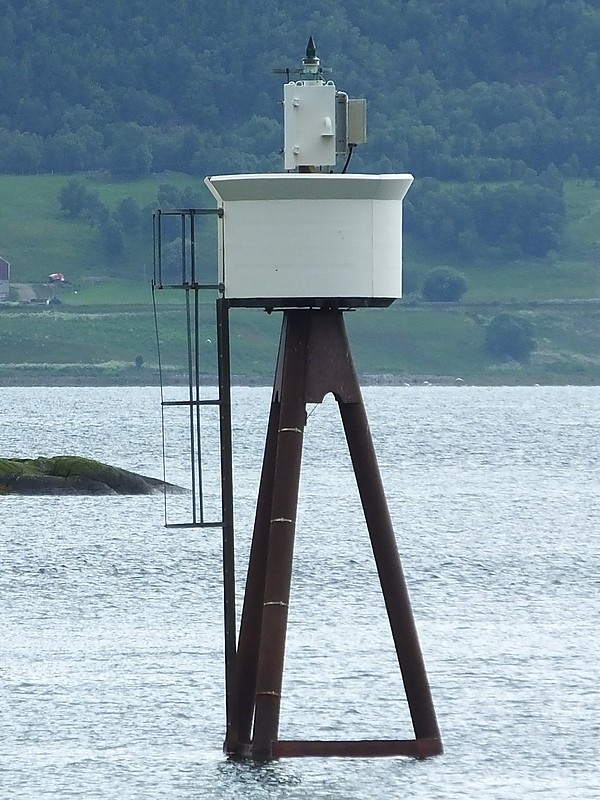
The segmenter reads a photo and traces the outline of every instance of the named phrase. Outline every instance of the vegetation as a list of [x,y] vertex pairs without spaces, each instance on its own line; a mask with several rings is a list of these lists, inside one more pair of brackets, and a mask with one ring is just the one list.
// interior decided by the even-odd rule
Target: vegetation
[[416,184],[405,200],[408,236],[427,243],[430,251],[452,252],[468,261],[483,255],[486,259],[511,260],[526,257],[543,257],[561,248],[566,222],[566,209],[563,180],[556,170],[538,177],[532,175],[525,181],[479,185],[446,183],[428,177]]
[[460,300],[467,290],[468,286],[464,275],[452,268],[446,267],[440,267],[429,272],[424,280],[422,292],[424,299],[431,302],[455,302]]
[[[222,0],[220,4],[118,0],[76,5],[65,0],[1,0],[0,81],[0,254],[12,262],[12,283],[31,285],[40,303],[0,308],[0,381],[14,380],[15,371],[41,382],[58,370],[61,380],[155,381],[157,368],[149,288],[153,268],[151,219],[156,209],[213,205],[201,179],[208,174],[281,170],[281,76],[272,75],[272,67],[297,67],[310,33],[315,35],[320,56],[341,90],[369,100],[369,139],[353,155],[350,169],[360,172],[411,172],[417,178],[405,200],[404,237],[405,300],[386,311],[347,315],[361,371],[413,375],[458,375],[480,381],[599,381],[599,276],[600,176],[596,140],[600,119],[600,8],[590,0],[488,0],[484,3],[425,0],[332,0],[325,12],[300,2]],[[263,376],[272,368],[278,328],[277,315],[235,311],[234,371]],[[501,361],[486,348],[486,332],[495,316],[505,313],[525,315],[535,326],[536,348],[528,361]],[[180,298],[157,297],[164,320],[164,368],[174,375],[185,365]],[[426,277],[440,263],[460,272],[469,288],[456,308],[424,302]],[[197,232],[201,278],[214,280],[215,227],[213,218],[204,218]],[[178,226],[165,223],[164,276],[175,275],[177,255],[188,243]],[[68,282],[60,288],[45,285],[52,272],[64,273]],[[61,299],[58,308],[41,303]]]
[[374,170],[406,170],[443,180],[491,181],[520,179],[529,168],[539,174],[554,165],[567,177],[590,176],[597,167],[596,144],[599,116],[600,60],[597,56],[600,14],[596,3],[583,0],[492,0],[449,4],[435,0],[375,0],[366,7],[362,0],[332,0],[325,14],[304,0],[283,5],[275,0],[226,0],[218,4],[129,0],[107,0],[74,6],[66,0],[3,0],[0,27],[3,49],[0,70],[2,90],[0,168],[9,172],[73,172],[103,169],[125,178],[168,169],[202,175],[214,168],[248,171],[277,168],[281,129],[277,107],[279,78],[269,77],[272,67],[296,67],[310,32],[315,34],[320,53],[345,91],[370,98],[373,136],[367,161]]
[[494,317],[486,328],[485,345],[489,353],[493,356],[501,358],[511,358],[520,362],[527,362],[535,348],[534,329],[531,319],[508,313],[503,313]]
[[[600,383],[600,303],[544,303],[513,302],[509,313],[524,315],[534,323],[537,345],[528,362],[499,358],[489,353],[484,345],[489,322],[500,313],[499,303],[428,304],[410,298],[387,309],[368,309],[345,315],[354,358],[359,372],[386,380],[420,382],[424,380],[454,382],[457,377],[469,383],[495,384],[542,383]],[[159,379],[154,324],[149,298],[143,305],[92,305],[92,298],[105,296],[104,287],[95,285],[81,292],[88,297],[80,306],[66,302],[57,311],[35,306],[0,308],[0,384],[156,384]],[[259,310],[234,309],[231,313],[232,373],[250,382],[270,382],[273,376],[281,318],[277,313],[269,315]],[[167,385],[186,379],[185,309],[174,290],[157,306],[163,377]],[[214,340],[213,305],[208,297],[201,307],[200,341]],[[208,380],[215,380],[214,348],[202,354],[202,364]],[[145,360],[139,369],[134,362],[138,354]],[[121,283],[118,290],[125,296],[128,289]],[[130,296],[136,297],[135,285]]]
[[[64,273],[69,280],[78,282],[107,277],[141,281],[148,284],[152,276],[152,215],[157,208],[171,208],[179,204],[207,206],[212,201],[200,182],[188,175],[171,174],[127,181],[94,175],[72,177],[57,175],[4,176],[0,180],[0,254],[12,263],[12,279],[15,283],[30,282],[42,283],[53,272]],[[205,270],[214,268],[214,228],[207,223],[204,243],[200,229],[200,249]],[[103,239],[104,225],[117,223],[125,248],[118,254],[108,252]],[[81,207],[69,205],[62,190],[79,186],[84,199]]]
[[[425,303],[418,293],[432,267],[432,256],[418,247],[414,240],[405,240],[404,265],[414,291],[388,309],[361,311],[346,316],[356,364],[362,373],[395,376],[396,380],[463,378],[468,381],[486,383],[553,382],[600,383],[600,306],[600,277],[597,264],[598,225],[600,220],[600,188],[592,182],[568,181],[565,186],[567,221],[562,249],[552,258],[508,261],[455,262],[467,279],[468,289],[459,304]],[[27,281],[42,301],[57,296],[63,304],[54,308],[41,303],[0,303],[0,383],[155,383],[158,379],[155,333],[150,286],[152,265],[150,225],[145,236],[126,236],[126,253],[118,264],[101,253],[96,230],[83,217],[65,218],[58,205],[58,192],[67,180],[60,176],[24,176],[0,180],[1,224],[10,234],[14,281]],[[280,315],[240,309],[232,311],[232,356],[234,373],[252,380],[270,380],[275,362]],[[486,326],[501,312],[526,314],[535,324],[536,349],[527,363],[501,360],[485,349]],[[183,293],[173,290],[156,293],[165,380],[180,381],[186,362]],[[123,197],[133,196],[140,207],[148,206],[167,180],[181,192],[193,182],[190,176],[172,175],[134,181],[120,181],[80,178],[108,208],[117,210]],[[212,296],[202,297],[202,339],[213,339]],[[46,286],[46,276],[53,271],[64,272],[69,282],[63,286]],[[49,189],[52,202],[42,203],[39,193]],[[19,221],[31,219],[24,237]],[[214,362],[211,354],[205,363],[209,372]],[[144,360],[140,368],[135,365],[139,354]],[[208,262],[214,265],[214,249]]]
[[[281,79],[271,75],[272,67],[297,66],[309,32],[316,34],[320,53],[341,87],[352,95],[369,97],[370,141],[353,156],[356,171],[411,171],[420,179],[407,199],[407,232],[435,247],[472,259],[486,250],[503,258],[543,256],[559,248],[566,223],[562,184],[566,178],[600,178],[596,142],[600,119],[600,60],[597,53],[600,13],[596,3],[572,0],[493,0],[447,4],[434,0],[377,0],[366,9],[362,0],[332,0],[325,15],[303,0],[283,8],[280,3],[231,0],[216,5],[109,0],[73,7],[67,0],[3,0],[0,24],[4,55],[0,59],[0,172],[14,174],[102,172],[118,179],[140,178],[170,170],[202,177],[210,173],[281,170]],[[121,259],[127,247],[114,222],[98,217],[99,207],[91,216],[100,229],[100,244],[106,255]],[[71,197],[64,212],[71,215],[80,198]]]

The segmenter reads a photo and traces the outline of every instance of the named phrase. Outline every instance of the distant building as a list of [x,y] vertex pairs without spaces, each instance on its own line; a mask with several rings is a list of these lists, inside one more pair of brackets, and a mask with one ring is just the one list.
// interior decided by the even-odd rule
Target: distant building
[[0,300],[8,299],[9,294],[10,268],[10,264],[7,260],[0,256]]

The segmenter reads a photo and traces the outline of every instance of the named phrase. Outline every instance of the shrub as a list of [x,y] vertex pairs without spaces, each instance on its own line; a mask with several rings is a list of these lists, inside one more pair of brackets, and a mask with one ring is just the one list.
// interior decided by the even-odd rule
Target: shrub
[[106,255],[112,258],[119,258],[124,254],[125,246],[122,229],[114,219],[111,218],[100,226],[100,235],[102,246]]
[[60,189],[58,196],[58,202],[61,210],[66,216],[73,217],[79,217],[86,205],[89,195],[88,191],[82,182],[76,179],[72,179]]
[[468,286],[464,275],[453,268],[447,267],[440,267],[429,272],[425,278],[423,285],[422,292],[424,299],[431,302],[455,302],[461,299],[467,290]]
[[526,362],[535,348],[534,330],[531,321],[518,315],[507,313],[502,313],[493,318],[487,327],[485,339],[485,347],[492,356],[503,358],[509,357],[521,362]]

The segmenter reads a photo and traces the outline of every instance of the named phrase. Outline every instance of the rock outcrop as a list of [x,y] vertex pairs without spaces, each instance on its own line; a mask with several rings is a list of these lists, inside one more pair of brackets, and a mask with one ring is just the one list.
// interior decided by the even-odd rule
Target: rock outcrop
[[170,492],[186,492],[184,488],[166,483],[161,480],[145,476],[90,459],[72,456],[56,456],[50,458],[22,459],[0,459],[0,494],[44,495],[147,495],[162,491],[166,488]]

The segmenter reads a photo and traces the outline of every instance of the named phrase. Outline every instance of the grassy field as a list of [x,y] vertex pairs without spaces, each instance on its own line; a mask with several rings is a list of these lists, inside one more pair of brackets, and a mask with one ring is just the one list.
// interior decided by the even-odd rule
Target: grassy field
[[[467,382],[485,384],[569,383],[600,384],[600,303],[519,305],[513,308],[534,322],[538,345],[529,364],[499,363],[488,356],[483,346],[486,324],[500,309],[494,305],[445,306],[396,303],[391,308],[351,312],[345,316],[356,366],[361,373],[401,381],[423,380],[452,382],[459,378]],[[158,364],[155,321],[150,302],[140,304],[63,306],[55,310],[36,305],[26,310],[5,307],[0,313],[0,383],[51,382],[55,378],[96,382],[156,383]],[[247,309],[233,309],[231,313],[232,372],[252,380],[272,378],[282,315]],[[162,365],[166,375],[175,378],[185,371],[187,362],[184,305],[164,303],[158,306],[157,320]],[[201,307],[202,372],[215,373],[214,304],[208,303]],[[144,360],[141,368],[134,366],[138,355]]]
[[[58,201],[59,190],[70,180],[71,176],[59,175],[36,175],[32,176],[2,176],[0,180],[0,254],[12,264],[12,281],[17,282],[40,282],[53,272],[62,272],[70,279],[78,282],[90,277],[114,276],[115,272],[137,280],[150,279],[152,271],[152,243],[151,218],[148,219],[148,235],[146,243],[128,240],[124,257],[115,263],[106,257],[98,243],[98,232],[86,222],[67,218],[61,213]],[[126,181],[83,175],[76,177],[91,191],[97,192],[102,202],[113,211],[122,199],[131,196],[143,207],[155,201],[160,184],[171,184],[180,189],[190,186],[199,190],[203,189],[202,181],[176,172],[132,181]],[[206,206],[213,204],[206,190]]]
[[[460,265],[470,288],[460,304],[427,304],[411,296],[387,309],[355,311],[346,315],[354,356],[360,373],[400,380],[462,380],[473,383],[600,383],[600,236],[600,188],[590,181],[567,184],[568,227],[563,250],[543,261]],[[103,382],[142,383],[156,381],[158,362],[150,283],[151,247],[150,222],[148,241],[127,254],[119,269],[122,277],[114,278],[115,265],[106,262],[96,240],[97,232],[84,222],[67,220],[61,216],[56,198],[66,176],[36,176],[3,178],[0,182],[0,253],[13,264],[12,282],[30,284],[41,300],[59,297],[61,305],[0,303],[0,383]],[[270,380],[274,369],[281,316],[257,310],[235,309],[231,311],[233,372],[254,379]],[[535,325],[537,348],[529,364],[500,363],[490,358],[483,346],[486,324],[503,309],[527,315]],[[175,378],[187,366],[183,292],[156,292],[162,362],[166,374]],[[151,202],[162,182],[183,187],[195,184],[189,176],[171,174],[133,182],[115,182],[90,176],[85,180],[111,208],[126,196],[134,196],[141,205]],[[203,299],[201,338],[207,345],[206,370],[214,369],[214,306],[209,295]],[[436,264],[423,258],[408,241],[405,246],[405,268],[423,275]],[[58,290],[44,286],[45,277],[52,271],[64,272],[71,284]],[[134,363],[139,355],[144,360],[141,368]]]

